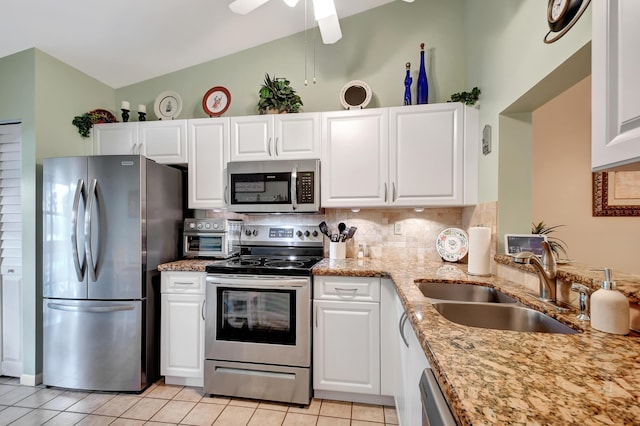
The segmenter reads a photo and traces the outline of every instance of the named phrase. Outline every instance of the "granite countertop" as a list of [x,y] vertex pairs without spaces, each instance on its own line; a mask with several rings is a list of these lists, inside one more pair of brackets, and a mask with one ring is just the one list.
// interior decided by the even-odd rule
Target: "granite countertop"
[[[370,259],[323,260],[314,267],[314,275],[373,276],[390,277],[393,281],[414,329],[457,421],[462,425],[508,424],[637,424],[640,420],[640,338],[611,335],[591,329],[589,325],[576,319],[575,312],[560,314],[531,295],[527,288],[497,277],[474,277],[466,274],[466,265],[401,258],[388,260]],[[492,286],[530,306],[560,320],[581,332],[573,335],[517,332],[476,328],[456,324],[443,318],[415,286],[414,280],[460,283],[470,282]],[[578,275],[567,268],[564,273]]]
[[[638,424],[640,416],[640,338],[607,334],[590,328],[589,324],[575,319],[576,312],[559,313],[530,294],[529,289],[516,283],[496,277],[467,276],[466,265],[410,258],[366,259],[322,260],[313,269],[314,275],[371,276],[389,277],[393,280],[411,323],[458,423],[465,425],[506,424]],[[494,287],[533,308],[542,311],[581,332],[576,334],[527,333],[476,328],[455,324],[441,316],[415,285],[415,281],[445,281],[453,283],[475,283]],[[558,277],[597,287],[601,272],[590,270],[586,275],[580,265],[559,266]],[[203,272],[211,260],[188,259],[159,265],[160,271],[192,271]],[[617,280],[630,300],[638,301],[638,284],[621,275]],[[508,264],[508,256],[496,256],[496,262]],[[525,264],[516,266],[531,272]]]

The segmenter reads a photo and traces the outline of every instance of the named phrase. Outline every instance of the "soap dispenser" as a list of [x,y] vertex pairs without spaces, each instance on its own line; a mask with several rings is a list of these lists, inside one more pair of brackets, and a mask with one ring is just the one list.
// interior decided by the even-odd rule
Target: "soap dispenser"
[[609,333],[616,334],[625,335],[629,333],[630,323],[630,309],[628,299],[621,293],[613,288],[615,284],[611,279],[611,269],[604,268],[605,279],[602,283],[602,287],[596,291],[591,295],[591,326],[595,329]]

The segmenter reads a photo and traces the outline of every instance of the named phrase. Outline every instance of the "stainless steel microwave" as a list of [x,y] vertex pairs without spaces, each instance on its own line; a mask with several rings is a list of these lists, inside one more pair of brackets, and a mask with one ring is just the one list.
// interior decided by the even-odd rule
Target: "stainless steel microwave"
[[228,211],[250,213],[252,212],[267,213],[308,213],[320,211],[320,159],[309,159],[307,160],[283,160],[261,161],[229,162],[227,166],[228,180]]

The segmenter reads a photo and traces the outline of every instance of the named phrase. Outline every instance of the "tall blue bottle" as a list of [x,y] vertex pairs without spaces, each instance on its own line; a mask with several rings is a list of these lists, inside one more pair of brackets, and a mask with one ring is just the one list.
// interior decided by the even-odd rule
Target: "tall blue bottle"
[[420,65],[417,84],[417,104],[428,104],[428,84],[426,72],[425,68],[424,49],[424,43],[420,43]]

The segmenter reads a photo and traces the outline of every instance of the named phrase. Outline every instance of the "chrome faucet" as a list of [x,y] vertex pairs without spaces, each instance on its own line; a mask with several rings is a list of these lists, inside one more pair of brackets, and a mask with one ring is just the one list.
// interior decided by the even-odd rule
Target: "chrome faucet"
[[539,296],[540,300],[548,302],[556,302],[556,278],[557,264],[548,242],[544,241],[541,244],[543,251],[542,258],[540,261],[534,253],[525,251],[518,253],[513,256],[513,261],[517,263],[526,264],[531,264],[534,268],[539,278]]

